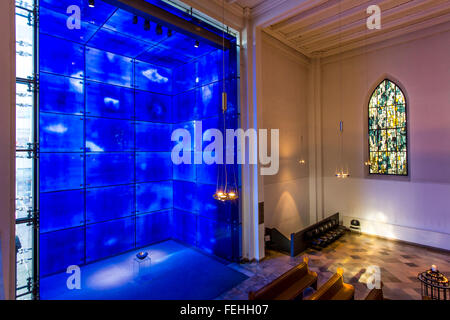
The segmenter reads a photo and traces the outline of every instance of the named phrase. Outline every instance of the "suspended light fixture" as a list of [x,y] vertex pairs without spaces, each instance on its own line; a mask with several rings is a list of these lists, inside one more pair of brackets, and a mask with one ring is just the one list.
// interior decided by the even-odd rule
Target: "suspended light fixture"
[[95,8],[95,0],[89,0],[88,3],[89,7],[93,8],[94,6]]
[[304,158],[303,149],[303,135],[301,135],[300,140],[300,160],[297,162],[300,164],[305,164],[306,162]]
[[167,32],[167,36],[170,37],[172,36],[173,32],[173,31],[169,29]]
[[138,24],[138,17],[136,14],[133,18],[133,24],[136,24],[134,25]]
[[[344,168],[344,161],[343,156],[344,150],[344,123],[342,119],[343,118],[342,97],[342,90],[343,92],[342,83],[343,83],[342,78],[342,60],[340,60],[339,71],[339,78],[340,76],[339,82],[340,88],[339,92],[340,96],[339,102],[340,116],[338,136],[339,146],[339,163],[335,175],[338,178],[344,179],[349,177],[350,175],[348,171],[348,167]],[[339,0],[339,48],[343,47],[342,46],[342,25],[341,17],[342,13],[341,8],[341,0]],[[341,51],[339,49],[339,54]]]
[[199,48],[200,45],[198,40],[196,40],[194,46],[195,48]]
[[156,33],[157,35],[161,35],[163,34],[163,30],[161,25],[159,23],[156,28]]
[[[227,168],[227,164],[218,164],[218,173],[217,180],[216,191],[213,196],[217,200],[222,201],[222,202],[235,200],[239,198],[234,164],[232,164],[233,172],[233,177],[234,181],[233,185],[229,185]],[[225,4],[223,0],[222,4],[223,14],[222,39],[223,43],[222,52],[222,60],[223,76],[222,83],[223,81],[222,104],[223,132],[226,133],[226,122],[227,100],[226,84],[225,65]],[[196,41],[196,45],[199,45],[198,41]]]
[[149,20],[145,20],[144,25],[144,29],[145,31],[149,31],[151,27],[150,22]]

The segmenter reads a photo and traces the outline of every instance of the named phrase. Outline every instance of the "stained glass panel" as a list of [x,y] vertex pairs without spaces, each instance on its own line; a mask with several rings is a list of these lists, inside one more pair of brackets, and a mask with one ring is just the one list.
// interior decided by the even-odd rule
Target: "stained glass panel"
[[369,102],[368,120],[369,130],[369,159],[370,157],[369,172],[373,174],[404,175],[408,175],[407,162],[407,134],[406,111],[406,101],[403,93],[399,87],[393,82],[389,80],[384,80],[375,90],[372,95]]

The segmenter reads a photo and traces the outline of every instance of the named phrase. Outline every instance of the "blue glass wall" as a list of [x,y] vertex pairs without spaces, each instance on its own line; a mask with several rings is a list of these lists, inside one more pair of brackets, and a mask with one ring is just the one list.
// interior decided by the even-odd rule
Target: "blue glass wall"
[[[240,223],[238,202],[222,204],[212,198],[216,185],[217,165],[173,165],[171,159],[171,134],[173,129],[181,127],[188,128],[192,133],[196,122],[202,121],[204,129],[215,127],[222,129],[221,98],[224,75],[222,71],[222,51],[204,43],[198,49],[193,46],[194,40],[176,33],[169,37],[147,32],[128,21],[132,15],[101,2],[98,14],[83,6],[86,16],[81,29],[73,32],[56,27],[57,21],[64,21],[64,5],[57,1],[43,0],[41,5],[40,56],[40,232],[40,272],[42,276],[65,271],[69,264],[81,265],[154,243],[172,238],[198,247],[208,252],[230,260],[240,259]],[[238,121],[236,46],[225,52],[226,78],[225,83],[229,101],[227,116],[227,127],[237,127]],[[233,171],[239,176],[237,165]]]

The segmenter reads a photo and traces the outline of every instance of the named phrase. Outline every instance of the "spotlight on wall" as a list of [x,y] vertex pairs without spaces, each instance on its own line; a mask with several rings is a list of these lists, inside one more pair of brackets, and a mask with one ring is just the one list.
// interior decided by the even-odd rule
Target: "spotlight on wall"
[[145,20],[144,25],[144,30],[148,31],[149,29],[150,31],[150,22],[149,20]]
[[161,25],[159,23],[156,28],[156,33],[157,35],[161,35],[163,34],[163,30]]
[[95,0],[90,0],[88,1],[89,7],[93,8],[94,6],[95,8]]
[[200,45],[198,40],[196,41],[195,42],[194,47],[197,48],[199,48]]
[[173,31],[169,29],[167,32],[167,36],[170,37],[172,36],[173,32]]
[[133,24],[138,24],[138,17],[136,14],[133,18]]

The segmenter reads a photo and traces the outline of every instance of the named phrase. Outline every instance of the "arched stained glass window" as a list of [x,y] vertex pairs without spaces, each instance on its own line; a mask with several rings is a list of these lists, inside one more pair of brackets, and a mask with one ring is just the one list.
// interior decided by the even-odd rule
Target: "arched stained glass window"
[[379,84],[373,93],[369,102],[369,140],[370,174],[397,175],[408,175],[407,150],[407,135],[406,100],[402,90],[393,82],[386,79]]

